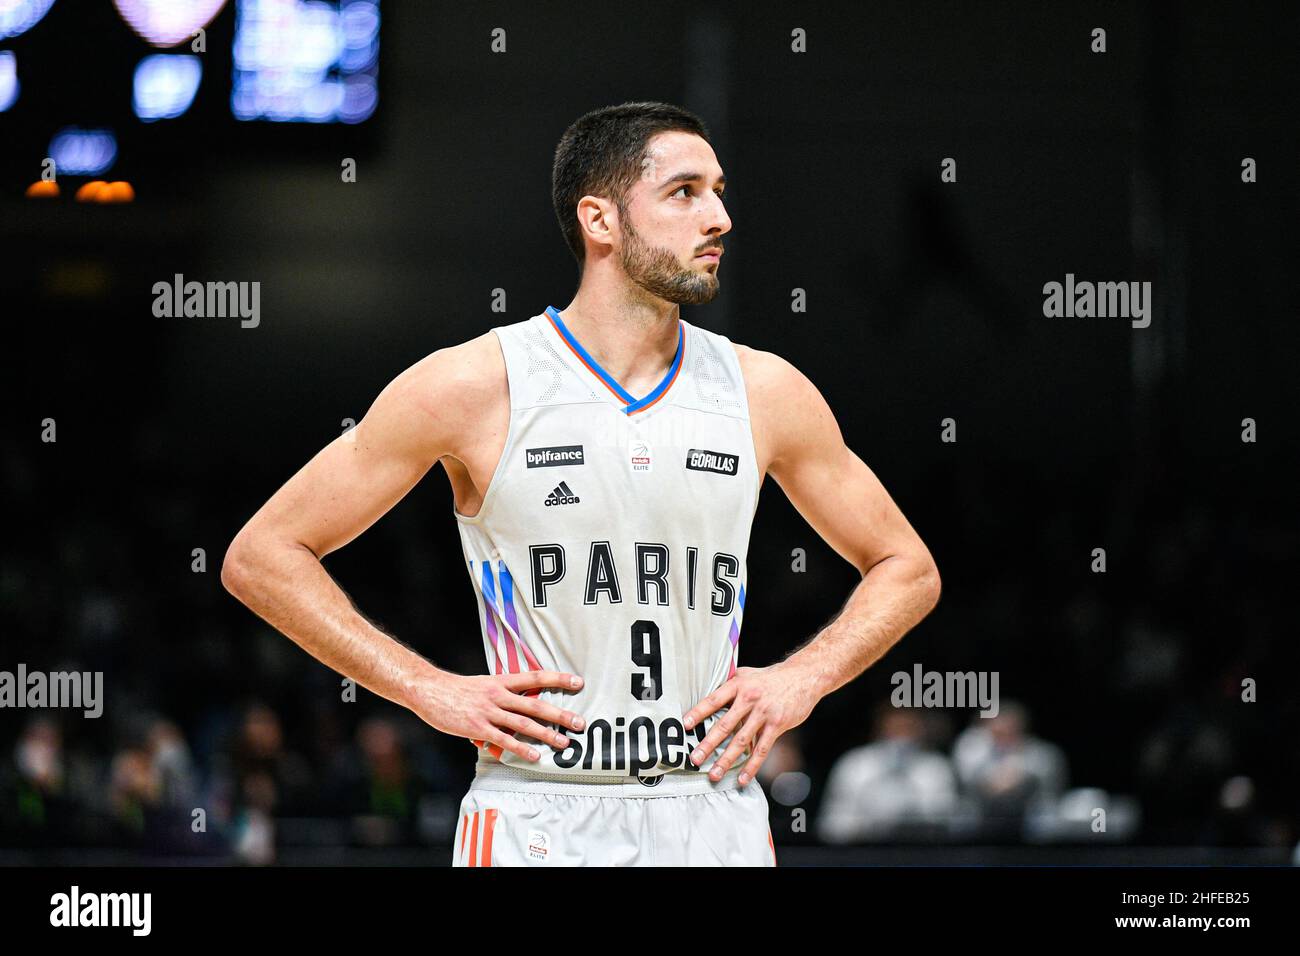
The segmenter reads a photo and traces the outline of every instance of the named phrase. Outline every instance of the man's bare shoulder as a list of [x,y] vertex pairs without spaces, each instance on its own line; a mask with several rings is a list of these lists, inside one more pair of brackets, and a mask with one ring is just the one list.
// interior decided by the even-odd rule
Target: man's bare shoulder
[[504,358],[494,333],[490,331],[472,339],[434,351],[403,370],[387,384],[361,425],[375,440],[386,447],[407,449],[410,454],[433,461],[448,454],[461,459],[475,449],[479,431],[494,435],[502,419],[508,423],[509,395]]
[[760,475],[766,475],[780,448],[779,422],[774,420],[774,411],[780,408],[783,393],[787,390],[788,363],[773,353],[754,348],[732,341],[739,362],[747,396],[751,429]]
[[397,379],[407,399],[427,411],[445,415],[450,411],[460,413],[475,409],[481,413],[483,406],[499,400],[507,402],[509,397],[505,361],[496,334],[489,331],[472,339],[436,350],[405,370]]
[[769,406],[774,402],[779,402],[798,392],[806,378],[797,368],[786,359],[775,353],[758,349],[733,341],[732,345],[736,352],[751,404],[757,401]]
[[750,410],[751,424],[760,461],[765,467],[786,457],[801,454],[800,449],[811,441],[827,439],[826,429],[838,430],[824,398],[808,377],[781,355],[733,342],[744,379]]

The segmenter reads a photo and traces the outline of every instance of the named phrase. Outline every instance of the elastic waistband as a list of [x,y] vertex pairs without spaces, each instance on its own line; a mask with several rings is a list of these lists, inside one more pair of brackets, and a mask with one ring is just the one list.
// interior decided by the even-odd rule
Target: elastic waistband
[[[641,778],[634,776],[569,773],[548,773],[529,771],[496,762],[478,761],[471,789],[535,792],[604,797],[643,798],[687,795],[736,789],[743,764],[729,769],[717,783],[712,782],[706,771],[679,771]],[[653,784],[641,783],[642,779],[651,780]]]

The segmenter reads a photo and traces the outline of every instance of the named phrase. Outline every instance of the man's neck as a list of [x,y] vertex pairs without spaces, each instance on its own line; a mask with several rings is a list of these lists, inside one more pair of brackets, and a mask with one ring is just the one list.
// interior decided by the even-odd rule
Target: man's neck
[[581,288],[571,303],[560,311],[566,327],[607,373],[635,397],[640,397],[654,388],[671,367],[678,347],[679,306],[650,296],[608,297],[600,300]]

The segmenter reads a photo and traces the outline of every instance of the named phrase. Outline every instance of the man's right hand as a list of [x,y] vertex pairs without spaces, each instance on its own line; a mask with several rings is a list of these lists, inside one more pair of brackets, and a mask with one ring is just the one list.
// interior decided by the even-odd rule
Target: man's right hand
[[477,746],[488,744],[514,753],[530,761],[541,760],[540,752],[514,736],[518,732],[529,738],[546,742],[560,750],[569,746],[566,735],[542,725],[550,723],[582,731],[585,721],[576,714],[524,693],[531,690],[550,688],[573,692],[581,688],[583,679],[570,673],[542,670],[508,674],[467,676],[448,674],[419,682],[410,708],[427,723],[445,733],[469,739]]

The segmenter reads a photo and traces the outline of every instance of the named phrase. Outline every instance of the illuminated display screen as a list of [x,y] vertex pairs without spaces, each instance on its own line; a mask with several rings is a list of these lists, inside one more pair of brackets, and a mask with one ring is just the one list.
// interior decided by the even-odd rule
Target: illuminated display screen
[[[110,94],[119,82],[134,119],[149,123],[179,119],[205,100],[205,87],[228,105],[229,116],[241,121],[323,124],[359,124],[370,118],[377,108],[381,14],[379,0],[110,0],[89,9],[81,0],[0,0],[0,113],[14,112],[40,83],[48,87],[49,63],[37,63],[37,55],[68,57],[70,48],[80,46],[72,72],[61,71],[71,87],[77,72],[88,73],[102,63],[106,68],[94,80],[94,95]],[[84,94],[50,125],[46,138],[65,125],[88,119],[101,126],[102,117],[86,118]],[[131,71],[122,76],[115,66],[128,57]],[[30,40],[40,44],[41,55],[25,45]]]
[[340,122],[357,123],[371,116],[378,101],[377,74],[380,18],[378,4],[369,0],[342,0],[338,5],[297,0],[239,0],[233,54],[234,66],[231,102],[234,115],[240,119],[266,119],[276,121]]

